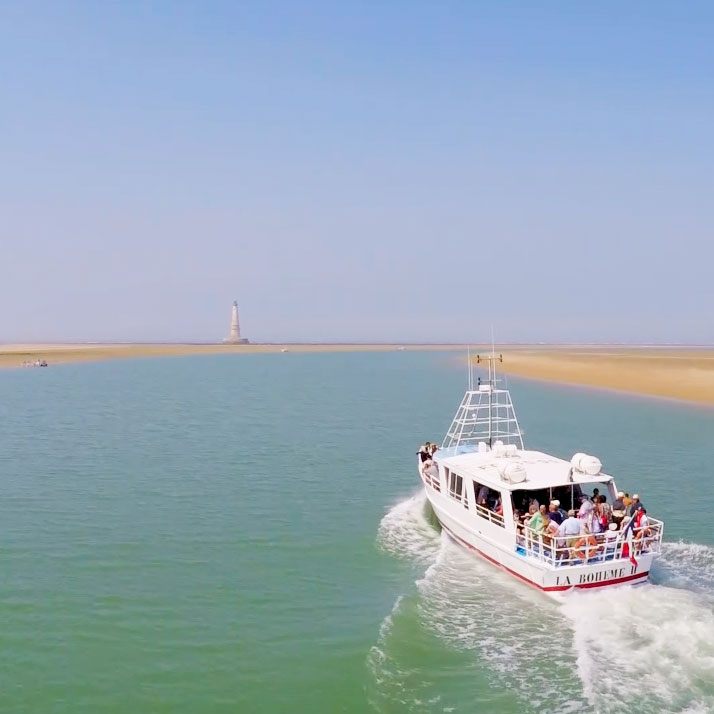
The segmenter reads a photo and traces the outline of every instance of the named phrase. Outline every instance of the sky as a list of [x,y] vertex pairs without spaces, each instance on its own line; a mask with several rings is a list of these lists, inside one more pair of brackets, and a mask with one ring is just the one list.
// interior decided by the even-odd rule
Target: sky
[[0,341],[215,341],[228,333],[231,301],[238,299],[243,333],[253,341],[489,341],[492,327],[498,342],[677,342],[714,344],[714,3],[653,0],[401,2],[87,2],[1,3],[0,16]]

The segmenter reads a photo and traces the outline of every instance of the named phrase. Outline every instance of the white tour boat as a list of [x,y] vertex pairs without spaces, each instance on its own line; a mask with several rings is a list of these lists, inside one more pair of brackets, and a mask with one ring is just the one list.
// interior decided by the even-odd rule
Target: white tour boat
[[474,382],[469,356],[469,385],[441,446],[428,461],[419,461],[419,471],[429,501],[441,525],[454,540],[519,578],[548,593],[647,581],[654,557],[660,552],[664,523],[647,515],[621,519],[619,524],[596,533],[602,526],[593,523],[586,504],[580,515],[580,532],[571,536],[575,523],[571,520],[568,534],[557,535],[552,524],[548,532],[532,529],[518,520],[519,513],[527,512],[533,501],[548,506],[556,499],[565,511],[579,508],[595,488],[613,505],[618,492],[613,477],[603,473],[598,458],[579,453],[569,461],[541,452],[525,449],[509,390],[497,387],[496,364],[502,357],[493,355],[476,361],[488,363],[488,379]]

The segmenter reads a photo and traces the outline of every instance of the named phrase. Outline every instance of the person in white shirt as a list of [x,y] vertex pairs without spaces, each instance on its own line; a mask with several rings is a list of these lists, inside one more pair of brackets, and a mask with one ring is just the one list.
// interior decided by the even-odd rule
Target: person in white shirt
[[576,513],[574,509],[568,511],[568,516],[558,528],[558,537],[557,546],[559,557],[567,557],[567,548],[570,548],[584,530],[582,521],[576,517]]

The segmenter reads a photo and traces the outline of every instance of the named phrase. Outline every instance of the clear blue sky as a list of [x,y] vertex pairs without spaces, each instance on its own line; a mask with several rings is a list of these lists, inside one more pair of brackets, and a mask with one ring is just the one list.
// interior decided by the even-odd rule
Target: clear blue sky
[[497,339],[517,341],[659,341],[714,342],[714,143],[714,5],[710,2],[507,2],[89,2],[3,3],[0,9],[0,306],[0,340],[172,340],[220,338],[227,332],[231,300],[239,299],[244,333],[254,340],[485,340],[494,322]]

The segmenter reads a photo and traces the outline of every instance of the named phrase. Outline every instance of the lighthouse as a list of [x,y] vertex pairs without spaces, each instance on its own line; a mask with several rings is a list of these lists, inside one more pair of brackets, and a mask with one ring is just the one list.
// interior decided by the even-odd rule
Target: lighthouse
[[247,344],[248,340],[245,338],[241,338],[239,320],[237,301],[234,300],[232,307],[231,313],[230,332],[228,337],[223,340],[224,343],[229,344]]

